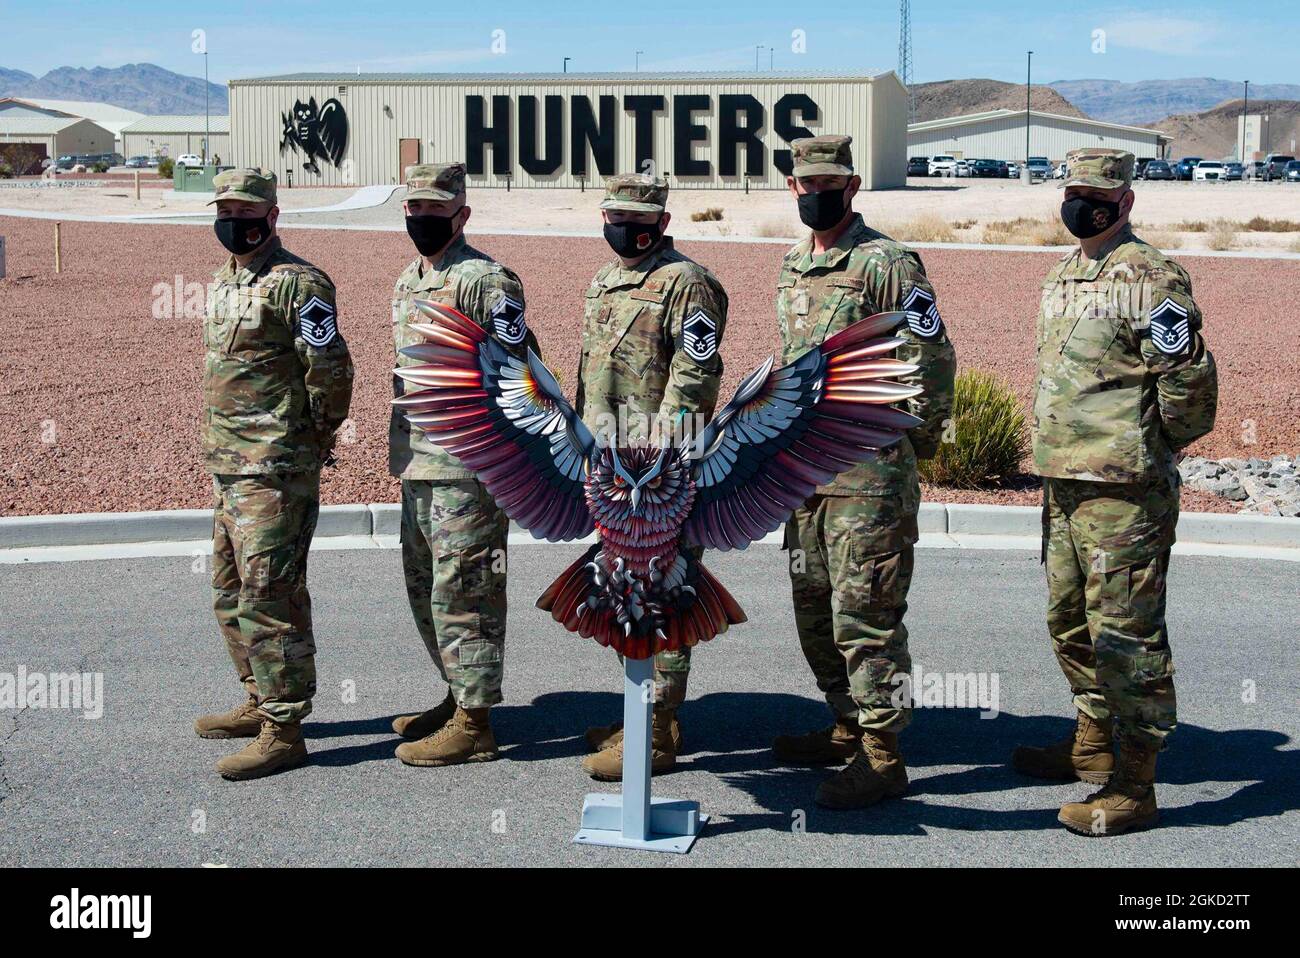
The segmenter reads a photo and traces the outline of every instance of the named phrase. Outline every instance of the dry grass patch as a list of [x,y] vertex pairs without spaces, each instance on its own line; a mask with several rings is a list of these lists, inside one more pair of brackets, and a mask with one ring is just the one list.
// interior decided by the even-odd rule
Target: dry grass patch
[[1281,219],[1270,219],[1260,216],[1256,216],[1240,225],[1242,230],[1252,232],[1295,232],[1300,231],[1300,221]]
[[892,225],[882,230],[886,235],[903,242],[954,242],[958,239],[953,224],[936,215],[926,214],[910,220]]
[[982,240],[985,244],[1008,245],[1053,246],[1072,245],[1075,241],[1058,217],[1046,217],[1040,218],[1021,217],[1011,220],[993,221],[984,225]]
[[1218,220],[1214,225],[1207,239],[1207,244],[1211,250],[1222,251],[1233,249],[1237,244],[1237,233],[1233,223],[1226,220]]
[[700,211],[690,213],[691,222],[708,222],[721,221],[724,217],[724,209],[716,207],[710,207]]
[[1183,245],[1183,239],[1178,233],[1162,230],[1143,230],[1141,238],[1146,242],[1162,250],[1180,249]]

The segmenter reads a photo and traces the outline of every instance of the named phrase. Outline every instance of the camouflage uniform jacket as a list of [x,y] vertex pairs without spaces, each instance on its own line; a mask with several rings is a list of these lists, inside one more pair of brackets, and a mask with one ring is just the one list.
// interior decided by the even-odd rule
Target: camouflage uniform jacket
[[[623,429],[618,417],[621,407],[632,439],[648,439],[655,424],[669,433],[680,425],[694,432],[698,421],[712,416],[717,400],[723,365],[719,350],[727,316],[728,298],[719,281],[707,269],[675,250],[671,237],[663,237],[658,248],[643,261],[627,269],[616,259],[600,269],[585,294],[582,347],[575,408],[590,429],[608,434],[611,427]],[[646,417],[643,431],[638,417]]]
[[[436,268],[425,271],[420,257],[407,266],[396,282],[392,303],[393,338],[398,367],[420,363],[400,353],[403,348],[427,341],[409,326],[427,321],[413,305],[415,300],[426,300],[452,306],[494,334],[503,345],[522,358],[528,349],[539,348],[525,321],[525,302],[522,284],[516,274],[468,244],[462,234],[449,245]],[[392,407],[389,436],[389,473],[404,479],[427,480],[464,480],[476,477],[459,460],[430,441],[418,429],[413,433],[406,416],[396,407]],[[394,397],[420,388],[393,375]]]
[[353,367],[347,346],[337,327],[334,285],[324,272],[283,249],[275,237],[244,269],[237,269],[233,256],[217,274],[208,299],[204,333],[205,363],[203,386],[206,407],[203,444],[206,469],[211,473],[253,475],[318,470],[332,445],[334,432],[347,417],[353,384]]
[[816,489],[819,494],[842,495],[900,496],[914,506],[919,500],[916,459],[933,457],[952,409],[956,356],[939,314],[936,297],[917,253],[865,225],[857,214],[833,247],[820,254],[813,253],[811,236],[792,248],[782,262],[776,301],[783,363],[788,363],[841,329],[876,313],[899,310],[908,312],[908,320],[894,335],[903,340],[893,357],[920,367],[915,373],[898,378],[900,382],[922,386],[922,394],[901,406],[924,421],[895,446]]
[[1086,261],[1079,250],[1072,251],[1052,271],[1043,286],[1037,333],[1038,379],[1034,410],[1033,448],[1036,471],[1044,477],[1127,483],[1173,478],[1176,452],[1212,430],[1218,400],[1215,363],[1200,334],[1202,321],[1186,272],[1156,248],[1138,240],[1126,227],[1097,259]]

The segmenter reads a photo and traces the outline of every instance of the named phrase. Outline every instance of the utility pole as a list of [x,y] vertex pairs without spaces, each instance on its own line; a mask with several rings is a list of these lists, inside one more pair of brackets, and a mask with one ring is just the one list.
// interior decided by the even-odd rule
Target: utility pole
[[899,78],[908,92],[908,124],[916,123],[915,99],[912,89],[912,60],[910,14],[910,0],[900,0],[900,28],[898,57],[899,69]]
[[205,98],[205,131],[204,152],[203,159],[205,167],[208,163],[208,159],[210,146],[210,123],[208,53],[206,49],[206,40],[205,38],[204,57],[205,69],[204,78],[205,82],[204,86]]
[[637,50],[635,53],[635,70],[639,73],[639,58],[643,53],[644,51]]
[[[1026,103],[1026,122],[1025,129],[1026,143],[1025,152],[1026,174],[1028,173],[1028,164],[1030,152],[1031,94],[1032,56],[1034,51],[1028,51],[1027,64]],[[1029,182],[1030,177],[1026,175],[1025,179]]]
[[1242,126],[1240,155],[1239,159],[1243,165],[1247,162],[1245,152],[1246,127],[1248,114],[1248,92],[1249,82],[1247,79],[1244,83],[1242,118]]
[[569,57],[563,57],[562,72],[567,74],[567,63],[573,58]]

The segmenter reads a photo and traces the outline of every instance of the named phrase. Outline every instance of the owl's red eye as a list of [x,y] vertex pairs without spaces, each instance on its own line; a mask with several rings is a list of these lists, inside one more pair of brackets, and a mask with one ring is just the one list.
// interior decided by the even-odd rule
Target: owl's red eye
[[614,484],[618,487],[622,487],[626,485],[625,481],[622,476],[616,475],[614,478]]
[[660,487],[661,481],[660,477],[656,476],[655,478],[650,481],[646,486],[651,489],[656,489]]

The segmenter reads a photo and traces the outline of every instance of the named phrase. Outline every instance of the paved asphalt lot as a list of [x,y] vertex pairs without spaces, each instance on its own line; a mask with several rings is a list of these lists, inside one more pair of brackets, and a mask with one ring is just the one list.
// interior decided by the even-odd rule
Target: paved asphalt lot
[[[106,708],[98,721],[61,709],[0,710],[0,865],[683,865],[1295,865],[1300,841],[1296,623],[1300,618],[1294,566],[1263,561],[1176,557],[1171,578],[1173,635],[1183,724],[1161,764],[1159,792],[1165,825],[1151,832],[1103,841],[1069,835],[1055,821],[1058,805],[1087,793],[1087,785],[1039,785],[1016,776],[1003,764],[1013,743],[1054,739],[1068,730],[1069,700],[1042,626],[1044,591],[1036,555],[1027,552],[921,551],[909,617],[915,663],[929,671],[998,672],[1001,715],[982,721],[974,709],[921,709],[903,739],[914,788],[906,798],[864,812],[834,813],[816,808],[811,796],[824,771],[776,768],[766,746],[777,731],[815,727],[827,717],[796,645],[782,560],[771,546],[707,560],[749,612],[751,622],[697,652],[690,699],[682,713],[688,751],[675,774],[654,779],[656,794],[699,800],[714,819],[688,857],[572,846],[584,792],[605,790],[579,771],[584,725],[618,715],[620,678],[614,655],[564,632],[531,602],[574,554],[574,547],[514,547],[505,704],[493,714],[504,757],[496,763],[449,769],[409,769],[392,758],[391,716],[442,696],[405,608],[397,551],[317,552],[312,567],[321,688],[308,729],[311,766],[254,783],[226,783],[211,768],[231,743],[196,739],[190,725],[196,713],[234,705],[240,695],[207,608],[206,575],[189,557],[11,566],[0,572],[0,671],[102,671]],[[1246,682],[1254,683],[1254,702],[1242,702]]]

